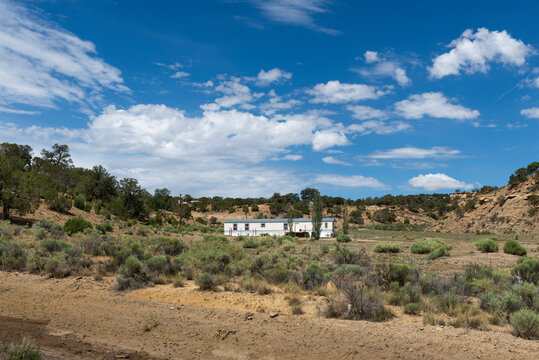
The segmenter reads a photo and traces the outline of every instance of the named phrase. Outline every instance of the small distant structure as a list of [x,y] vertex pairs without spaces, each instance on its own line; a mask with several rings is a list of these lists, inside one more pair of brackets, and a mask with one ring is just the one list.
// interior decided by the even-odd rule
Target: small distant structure
[[[311,218],[296,218],[292,219],[290,228],[289,219],[284,219],[229,219],[224,221],[224,235],[233,236],[261,236],[266,235],[275,236],[292,235],[302,237],[311,237],[313,228]],[[335,218],[323,218],[320,237],[333,237],[335,234]]]

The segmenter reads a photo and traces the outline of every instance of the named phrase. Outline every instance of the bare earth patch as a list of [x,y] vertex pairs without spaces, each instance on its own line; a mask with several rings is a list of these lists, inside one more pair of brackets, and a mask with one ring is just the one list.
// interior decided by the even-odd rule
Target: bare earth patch
[[[90,278],[57,280],[27,274],[0,272],[0,329],[19,329],[6,337],[7,330],[0,333],[10,342],[26,336],[44,348],[51,358],[80,358],[111,359],[117,354],[130,354],[136,359],[318,359],[434,359],[531,359],[539,353],[539,342],[516,338],[506,332],[493,331],[487,332],[447,327],[424,326],[413,317],[381,323],[335,320],[309,316],[293,316],[282,313],[274,318],[267,313],[255,313],[238,310],[205,307],[204,302],[196,306],[176,304],[195,300],[191,286],[178,290],[165,286],[138,291],[130,294],[123,294],[110,290],[114,279],[97,282]],[[227,303],[221,294],[196,294],[215,306]],[[282,304],[281,293],[263,296],[270,306]],[[248,306],[248,299],[243,303],[238,300],[237,307]],[[136,297],[156,296],[153,300]],[[232,293],[238,297],[250,294]],[[59,341],[55,342],[47,342],[51,337]]]

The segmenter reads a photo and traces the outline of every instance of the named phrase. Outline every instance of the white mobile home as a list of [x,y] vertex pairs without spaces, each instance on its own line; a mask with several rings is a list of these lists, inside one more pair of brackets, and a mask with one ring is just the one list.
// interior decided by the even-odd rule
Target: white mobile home
[[[264,235],[279,236],[289,234],[293,234],[303,236],[312,236],[312,219],[308,218],[296,218],[292,220],[292,228],[289,229],[289,219],[229,219],[224,222],[224,234],[231,236],[260,236]],[[322,218],[321,237],[332,237],[335,233],[335,218]]]

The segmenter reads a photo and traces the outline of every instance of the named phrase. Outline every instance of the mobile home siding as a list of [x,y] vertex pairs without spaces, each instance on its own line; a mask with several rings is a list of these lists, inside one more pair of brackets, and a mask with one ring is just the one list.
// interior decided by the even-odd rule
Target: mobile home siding
[[[288,219],[229,219],[224,222],[224,234],[230,236],[259,236],[263,235],[282,236],[291,230],[292,232],[299,233],[307,233],[312,236],[312,219],[299,218],[301,219],[293,219],[292,224],[292,228],[288,229],[289,224]],[[334,236],[335,230],[335,218],[322,218],[321,237],[330,237]]]

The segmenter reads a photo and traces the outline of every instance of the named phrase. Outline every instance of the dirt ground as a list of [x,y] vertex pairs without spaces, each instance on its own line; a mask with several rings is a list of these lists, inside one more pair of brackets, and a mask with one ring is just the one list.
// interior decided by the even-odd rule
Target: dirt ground
[[[150,289],[129,293],[119,293],[111,290],[112,278],[97,282],[90,277],[55,279],[21,273],[0,272],[0,335],[5,342],[18,342],[25,336],[44,351],[48,359],[113,359],[127,356],[131,359],[342,359],[513,359],[533,359],[539,352],[539,343],[514,337],[506,330],[485,332],[447,327],[424,326],[419,322],[405,322],[397,319],[384,323],[336,320],[310,316],[293,316],[282,313],[272,318],[269,312],[256,312],[199,306],[183,305],[171,298],[162,298],[158,290],[152,295]],[[186,298],[181,292],[193,291],[187,286],[175,295],[180,300]],[[150,296],[140,296],[145,290]]]

